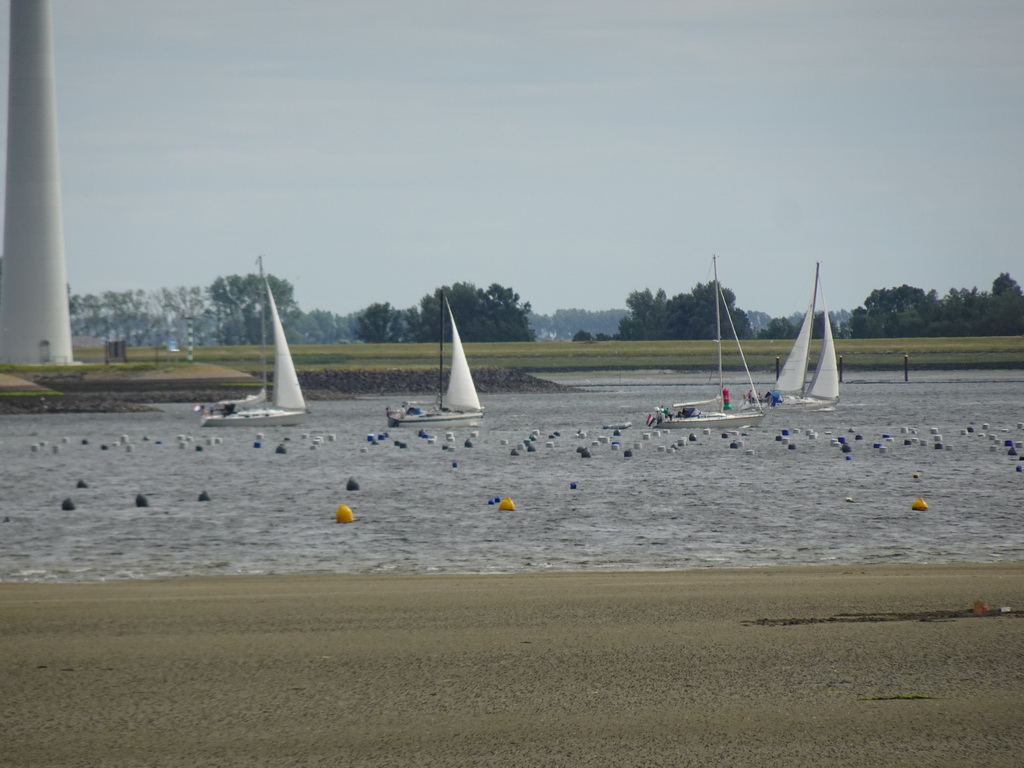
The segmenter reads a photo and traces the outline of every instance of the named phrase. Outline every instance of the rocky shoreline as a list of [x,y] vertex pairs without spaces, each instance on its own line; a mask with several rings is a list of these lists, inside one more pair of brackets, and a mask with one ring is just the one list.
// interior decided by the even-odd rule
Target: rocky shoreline
[[[159,411],[152,403],[207,403],[222,399],[240,398],[253,393],[253,383],[240,384],[238,380],[182,379],[173,380],[136,378],[82,380],[79,376],[61,379],[39,376],[34,383],[50,389],[39,393],[0,394],[0,414],[83,413],[117,413]],[[305,397],[310,401],[342,400],[360,396],[395,395],[399,397],[433,395],[437,390],[437,375],[435,371],[413,370],[299,371],[299,376]],[[480,394],[503,394],[572,393],[580,390],[528,375],[516,369],[482,368],[474,372],[474,380]]]

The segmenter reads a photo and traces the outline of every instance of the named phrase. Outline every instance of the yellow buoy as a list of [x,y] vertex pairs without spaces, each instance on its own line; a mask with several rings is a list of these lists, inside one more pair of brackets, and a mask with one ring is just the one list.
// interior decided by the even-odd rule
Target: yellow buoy
[[846,502],[851,502],[851,504],[854,500],[853,497],[847,497],[843,500]]
[[928,510],[928,505],[922,497],[918,497],[912,504],[912,509],[916,511],[924,511]]
[[499,509],[506,511],[514,511],[515,507],[514,503],[509,496],[504,497],[499,504]]
[[346,504],[342,504],[337,508],[336,515],[336,522],[341,523],[349,523],[354,521],[354,516],[352,511]]

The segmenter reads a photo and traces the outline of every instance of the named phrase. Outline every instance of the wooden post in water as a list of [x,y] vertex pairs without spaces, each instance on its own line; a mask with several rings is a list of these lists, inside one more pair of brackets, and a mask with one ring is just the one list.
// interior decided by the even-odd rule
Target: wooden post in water
[[776,355],[775,365],[776,383],[780,375],[780,357]]
[[841,354],[838,358],[838,368],[839,382],[843,384],[843,357]]
[[909,381],[909,355],[905,353],[904,356],[904,381],[907,382]]

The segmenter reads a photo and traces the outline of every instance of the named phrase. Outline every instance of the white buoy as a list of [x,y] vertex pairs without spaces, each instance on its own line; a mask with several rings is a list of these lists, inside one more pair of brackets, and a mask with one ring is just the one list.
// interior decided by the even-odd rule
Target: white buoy
[[747,449],[744,451],[744,455],[749,456],[753,456],[756,454],[755,453],[754,449]]

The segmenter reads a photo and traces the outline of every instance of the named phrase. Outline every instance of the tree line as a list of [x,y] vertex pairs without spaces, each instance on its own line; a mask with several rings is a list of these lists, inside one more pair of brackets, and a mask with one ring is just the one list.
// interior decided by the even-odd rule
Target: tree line
[[[401,310],[384,301],[344,316],[322,310],[301,311],[290,281],[267,275],[290,342],[302,344],[429,342],[437,340],[442,292],[450,302],[463,342],[482,342],[569,339],[663,340],[710,339],[715,333],[714,283],[698,283],[688,292],[669,297],[663,289],[633,291],[625,298],[626,309],[603,310],[561,309],[550,315],[535,314],[513,289],[495,283],[484,289],[465,282],[436,288],[411,307]],[[220,276],[207,287],[197,286],[68,295],[73,335],[124,340],[134,346],[161,346],[171,340],[184,344],[191,325],[196,345],[260,344],[264,293],[259,274]],[[945,296],[908,285],[873,290],[861,307],[829,313],[834,336],[843,338],[1024,335],[1024,295],[1019,284],[1005,271],[994,280],[991,291],[952,288]],[[734,292],[723,285],[721,311],[722,333],[728,337],[730,318],[740,338],[794,339],[803,315],[771,318],[766,313],[739,309]],[[815,332],[820,335],[820,312]]]

